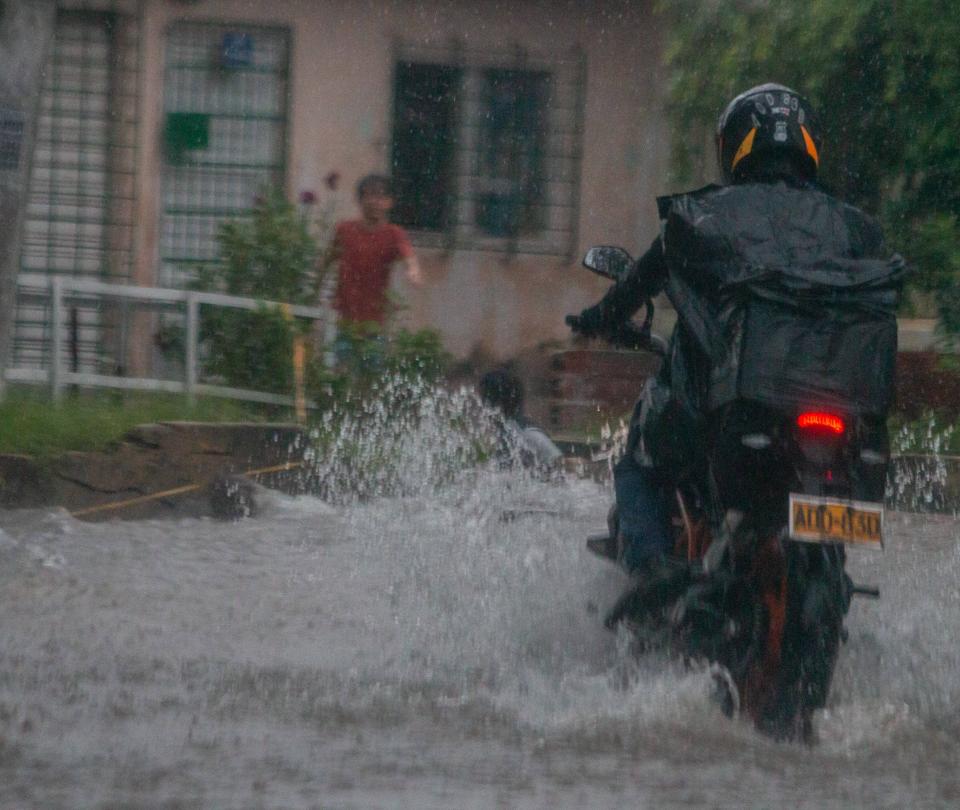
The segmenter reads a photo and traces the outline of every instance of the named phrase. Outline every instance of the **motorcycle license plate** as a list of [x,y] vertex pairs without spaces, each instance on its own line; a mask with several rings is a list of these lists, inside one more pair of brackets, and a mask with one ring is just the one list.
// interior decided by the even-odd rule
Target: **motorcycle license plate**
[[878,548],[882,548],[883,505],[878,503],[854,501],[792,493],[789,500],[789,535],[791,539],[806,542],[837,542],[861,545]]

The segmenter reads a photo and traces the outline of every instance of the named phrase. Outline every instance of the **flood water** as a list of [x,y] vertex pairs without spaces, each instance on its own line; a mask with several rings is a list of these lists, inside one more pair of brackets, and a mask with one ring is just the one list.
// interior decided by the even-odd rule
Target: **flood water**
[[474,468],[436,489],[335,506],[314,498],[271,496],[262,516],[233,524],[198,519],[84,524],[57,510],[0,513],[0,808],[291,808],[960,807],[960,523],[949,517],[893,514],[885,553],[851,552],[850,569],[855,581],[881,586],[882,600],[854,602],[828,709],[817,717],[820,744],[812,749],[765,740],[746,723],[725,719],[711,698],[710,677],[656,652],[636,657],[625,638],[602,630],[601,617],[624,585],[619,571],[586,553],[582,537],[603,528],[609,491],[590,480],[540,483],[519,475]]

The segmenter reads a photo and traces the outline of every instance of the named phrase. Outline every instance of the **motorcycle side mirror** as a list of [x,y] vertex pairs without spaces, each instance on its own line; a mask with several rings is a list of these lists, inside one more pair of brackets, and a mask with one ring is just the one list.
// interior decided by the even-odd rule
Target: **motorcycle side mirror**
[[622,248],[614,246],[595,246],[588,249],[583,259],[583,266],[595,273],[618,282],[626,276],[634,264],[634,260],[628,252]]

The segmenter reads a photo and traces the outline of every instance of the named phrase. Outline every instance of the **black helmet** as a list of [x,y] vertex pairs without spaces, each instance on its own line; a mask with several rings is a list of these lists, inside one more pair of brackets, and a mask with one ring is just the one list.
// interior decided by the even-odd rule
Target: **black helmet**
[[726,182],[733,182],[757,170],[764,159],[779,155],[787,157],[793,172],[807,179],[814,179],[818,168],[821,139],[819,126],[816,116],[807,100],[790,88],[776,83],[767,83],[749,89],[732,100],[720,116],[717,127],[717,151],[720,168]]

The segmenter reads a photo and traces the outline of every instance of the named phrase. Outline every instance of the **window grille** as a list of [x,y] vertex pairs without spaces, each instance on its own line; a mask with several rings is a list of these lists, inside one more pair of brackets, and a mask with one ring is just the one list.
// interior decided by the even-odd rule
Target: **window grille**
[[397,197],[395,220],[411,229],[418,244],[573,256],[577,248],[585,60],[578,49],[562,57],[540,57],[518,48],[508,51],[472,50],[452,46],[439,49],[399,42],[395,49],[394,106],[392,165]]
[[545,214],[548,203],[545,193],[545,146],[549,125],[546,105],[549,92],[550,74],[519,69],[486,69],[481,73],[482,93],[475,178],[475,226],[485,233],[498,236],[537,235],[548,225]]
[[164,163],[162,187],[163,207],[160,238],[160,286],[185,287],[200,267],[218,261],[217,231],[223,221],[247,214],[266,185],[283,185],[285,170],[289,35],[286,29],[239,25],[184,22],[174,24],[167,34],[164,91]]
[[[53,41],[42,82],[33,159],[24,220],[20,267],[25,272],[119,280],[131,277],[135,252],[134,231],[136,153],[139,100],[140,25],[137,16],[112,12],[59,10],[56,17]],[[73,307],[67,314],[68,355],[73,371],[97,371],[122,364],[125,324],[120,311],[110,306],[86,305]],[[14,366],[43,368],[49,356],[50,323],[46,305],[25,297],[18,301],[14,331]]]

